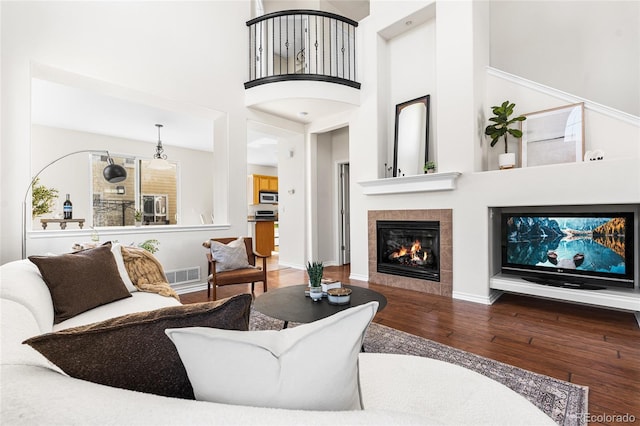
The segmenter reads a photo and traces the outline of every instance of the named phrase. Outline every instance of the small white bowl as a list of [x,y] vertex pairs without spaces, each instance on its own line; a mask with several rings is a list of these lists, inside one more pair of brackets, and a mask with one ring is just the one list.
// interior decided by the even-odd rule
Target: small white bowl
[[328,302],[331,304],[342,305],[350,303],[350,299],[352,291],[351,289],[344,287],[339,288],[334,288],[327,291]]

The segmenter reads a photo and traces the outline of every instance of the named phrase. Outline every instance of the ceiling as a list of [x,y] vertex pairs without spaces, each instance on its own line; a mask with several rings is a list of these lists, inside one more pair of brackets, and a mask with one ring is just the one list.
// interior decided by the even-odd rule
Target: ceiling
[[93,91],[74,87],[46,80],[33,78],[32,83],[32,123],[48,126],[154,143],[158,141],[158,130],[154,124],[163,124],[160,135],[163,145],[206,151],[213,151],[213,134],[214,126],[211,118],[205,118],[177,111],[165,109],[106,95]]
[[247,128],[247,162],[248,164],[272,167],[278,167],[278,138],[275,134],[267,133],[255,129]]
[[253,108],[291,120],[300,123],[307,124],[324,117],[335,114],[344,113],[354,110],[354,105],[342,102],[334,101],[323,99],[301,98],[294,99],[290,98],[262,102],[251,107]]
[[[156,144],[158,139],[158,130],[154,124],[163,124],[160,137],[164,146],[172,146],[210,152],[213,150],[214,124],[212,119],[152,106],[144,103],[105,95],[92,90],[79,88],[43,79],[33,78],[32,83],[32,115],[31,120],[33,124],[141,141]],[[277,142],[281,135],[261,130],[247,129],[247,155],[249,164],[277,167]]]
[[369,0],[326,0],[326,2],[330,4],[341,12],[342,15],[356,21],[359,21],[369,15]]

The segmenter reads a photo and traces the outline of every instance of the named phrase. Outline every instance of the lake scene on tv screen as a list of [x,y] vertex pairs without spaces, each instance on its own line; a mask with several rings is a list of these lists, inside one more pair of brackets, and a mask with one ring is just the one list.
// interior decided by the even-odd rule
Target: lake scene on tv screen
[[506,259],[509,264],[529,266],[569,269],[624,275],[626,271],[625,258],[625,217],[564,217],[512,216],[506,218],[507,239],[506,244]]

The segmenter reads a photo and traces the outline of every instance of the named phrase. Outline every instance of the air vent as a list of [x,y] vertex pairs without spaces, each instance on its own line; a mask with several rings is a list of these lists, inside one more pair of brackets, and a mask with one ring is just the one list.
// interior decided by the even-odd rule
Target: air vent
[[200,267],[191,267],[187,268],[169,271],[165,271],[168,283],[173,285],[176,284],[180,284],[198,281],[200,280]]

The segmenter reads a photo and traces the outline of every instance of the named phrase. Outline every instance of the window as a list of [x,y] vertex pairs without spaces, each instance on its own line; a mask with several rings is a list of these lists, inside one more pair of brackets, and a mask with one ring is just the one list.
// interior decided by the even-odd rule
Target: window
[[93,226],[133,226],[135,222],[135,211],[140,210],[143,215],[142,221],[143,225],[162,225],[177,224],[177,202],[178,198],[177,163],[170,162],[172,168],[165,170],[154,170],[148,168],[149,160],[137,158],[132,156],[112,156],[114,162],[123,166],[127,171],[127,179],[116,184],[109,183],[102,177],[102,172],[107,163],[107,157],[103,155],[92,155],[91,165]]

